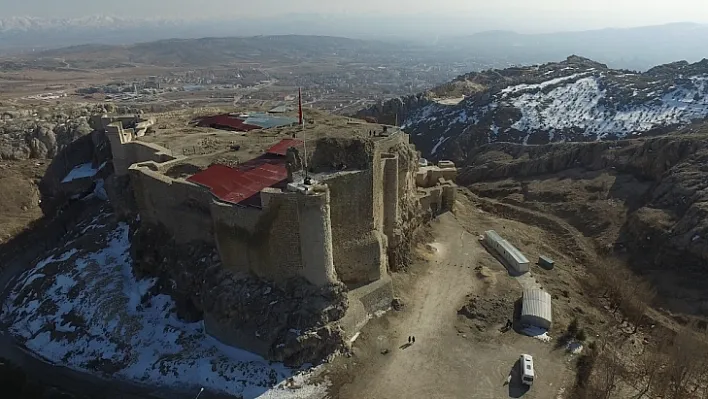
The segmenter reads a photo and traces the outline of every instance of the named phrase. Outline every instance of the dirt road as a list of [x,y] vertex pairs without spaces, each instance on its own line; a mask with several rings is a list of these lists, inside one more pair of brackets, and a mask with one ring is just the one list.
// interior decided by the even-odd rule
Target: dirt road
[[[567,373],[566,365],[550,353],[551,347],[532,338],[520,336],[510,333],[488,342],[473,339],[458,332],[454,326],[459,308],[467,294],[480,290],[482,284],[473,273],[484,250],[473,235],[466,233],[453,214],[444,214],[433,225],[436,241],[431,245],[438,250],[431,256],[429,267],[418,270],[422,274],[404,296],[407,310],[390,316],[366,328],[354,346],[353,368],[347,367],[348,381],[339,384],[331,397],[350,398],[505,398],[509,397],[556,398],[558,389]],[[527,393],[504,384],[520,353],[529,353],[535,356],[539,377],[543,382]],[[417,341],[408,347],[406,338],[413,334]]]

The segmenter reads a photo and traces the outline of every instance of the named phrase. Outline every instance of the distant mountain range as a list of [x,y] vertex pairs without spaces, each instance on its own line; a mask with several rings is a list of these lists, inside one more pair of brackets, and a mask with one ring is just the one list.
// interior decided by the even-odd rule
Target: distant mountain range
[[708,56],[708,25],[685,23],[672,24],[624,29],[610,29],[542,34],[522,34],[505,31],[489,31],[468,36],[449,39],[439,43],[447,50],[453,52],[471,52],[482,58],[491,58],[508,61],[517,64],[525,64],[542,63],[563,58],[570,54],[578,54],[604,63],[614,68],[645,70],[652,66],[680,60],[697,61]]
[[100,69],[141,65],[147,65],[167,67],[205,67],[227,65],[237,61],[269,62],[276,64],[280,62],[296,63],[303,62],[325,62],[337,59],[344,62],[359,60],[387,65],[403,63],[413,58],[420,60],[424,57],[433,58],[419,47],[402,45],[379,41],[320,36],[286,35],[282,36],[265,36],[188,39],[170,39],[126,45],[87,44],[40,51],[18,55],[0,61],[0,68],[8,70],[37,69]]
[[27,17],[0,18],[0,52],[11,53],[37,51],[84,44],[102,44],[125,45],[167,39],[190,39],[208,37],[221,37],[269,35],[300,35],[335,36],[369,40],[380,40],[417,45],[421,49],[435,52],[452,61],[473,57],[480,60],[504,61],[511,64],[529,64],[546,62],[563,58],[570,54],[580,54],[607,64],[611,67],[645,70],[652,66],[677,60],[697,61],[708,56],[708,25],[684,23],[623,29],[611,29],[541,34],[522,34],[509,31],[487,31],[472,34],[473,30],[486,29],[491,23],[459,18],[444,20],[438,17],[418,16],[387,17],[383,16],[337,16],[303,14],[267,18],[238,20],[137,18],[98,16],[69,19],[50,19]]
[[402,121],[402,126],[425,155],[434,158],[464,158],[466,152],[481,145],[496,142],[509,142],[529,145],[556,142],[609,140],[663,133],[706,119],[708,115],[708,58],[696,63],[678,62],[655,67],[643,73],[626,70],[609,69],[606,65],[581,57],[571,56],[564,62],[470,73],[426,93],[394,99],[371,107],[358,113],[359,117],[375,117],[381,122]]

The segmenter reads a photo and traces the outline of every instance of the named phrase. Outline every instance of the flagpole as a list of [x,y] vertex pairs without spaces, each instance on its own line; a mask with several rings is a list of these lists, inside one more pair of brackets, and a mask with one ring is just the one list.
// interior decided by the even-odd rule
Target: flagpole
[[302,132],[303,138],[304,157],[303,161],[304,181],[305,185],[309,183],[308,173],[307,166],[307,151],[305,131],[305,127],[303,115],[302,104],[302,96],[301,89],[299,86],[298,91],[298,105],[299,121]]

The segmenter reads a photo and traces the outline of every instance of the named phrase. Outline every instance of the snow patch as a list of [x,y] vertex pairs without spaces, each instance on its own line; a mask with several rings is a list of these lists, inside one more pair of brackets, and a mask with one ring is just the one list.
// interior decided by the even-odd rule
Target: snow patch
[[432,149],[431,151],[431,155],[434,155],[437,151],[440,146],[446,142],[449,138],[450,137],[440,137],[438,140],[438,141]]
[[[294,375],[294,371],[278,363],[271,363],[252,353],[224,345],[205,333],[203,322],[187,323],[177,318],[174,301],[168,295],[151,295],[156,279],[136,279],[132,270],[128,224],[120,223],[100,239],[106,243],[91,252],[72,249],[46,258],[21,275],[6,299],[3,321],[10,323],[9,331],[32,352],[38,353],[48,361],[85,372],[178,389],[198,391],[199,387],[246,398],[291,398],[324,397],[327,386],[309,386],[304,383],[309,373]],[[284,388],[282,382],[292,376],[300,389]],[[104,220],[96,218],[83,231],[93,228]]]
[[571,353],[572,354],[580,354],[582,351],[584,347],[583,346],[580,342],[574,341],[569,341],[566,347],[567,351]]
[[549,86],[554,85],[572,80],[582,75],[580,74],[573,74],[571,75],[552,79],[536,84],[521,84],[507,87],[500,91],[502,97],[525,90],[530,89],[542,89]]
[[97,172],[103,168],[106,164],[106,161],[97,168],[93,168],[92,163],[87,163],[79,165],[73,168],[64,178],[61,182],[64,183],[70,182],[77,179],[86,178],[95,176]]
[[450,98],[435,98],[431,100],[435,102],[436,103],[442,105],[456,105],[463,101],[465,98],[463,95],[462,97]]
[[[638,132],[644,132],[662,126],[681,125],[708,116],[708,100],[705,96],[708,92],[705,88],[705,79],[695,79],[699,91],[693,91],[683,88],[677,88],[657,98],[658,104],[652,105],[641,103],[620,109],[609,109],[601,103],[606,96],[606,92],[600,88],[599,77],[587,77],[554,89],[547,93],[525,93],[512,100],[512,105],[521,111],[522,116],[512,127],[518,130],[527,132],[544,131],[552,132],[562,130],[582,129],[586,136],[595,135],[600,139],[612,134],[622,137]],[[697,94],[702,99],[694,100]]]
[[526,335],[540,340],[544,342],[550,342],[551,338],[548,334],[547,330],[538,327],[532,326],[527,326],[520,331]]

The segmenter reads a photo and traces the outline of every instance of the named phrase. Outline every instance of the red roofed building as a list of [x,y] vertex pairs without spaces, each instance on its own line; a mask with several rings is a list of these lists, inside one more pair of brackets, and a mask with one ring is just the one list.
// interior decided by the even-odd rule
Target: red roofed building
[[241,205],[261,207],[259,192],[265,188],[270,187],[285,188],[287,181],[286,155],[287,148],[301,145],[302,141],[294,139],[285,139],[266,150],[265,154],[257,158],[244,163],[237,168],[233,168],[223,165],[214,165],[188,178],[189,181],[209,188],[212,194],[222,201]]
[[297,148],[302,147],[303,143],[301,140],[295,139],[283,139],[278,143],[266,150],[266,154],[285,156],[288,148],[293,147]]

